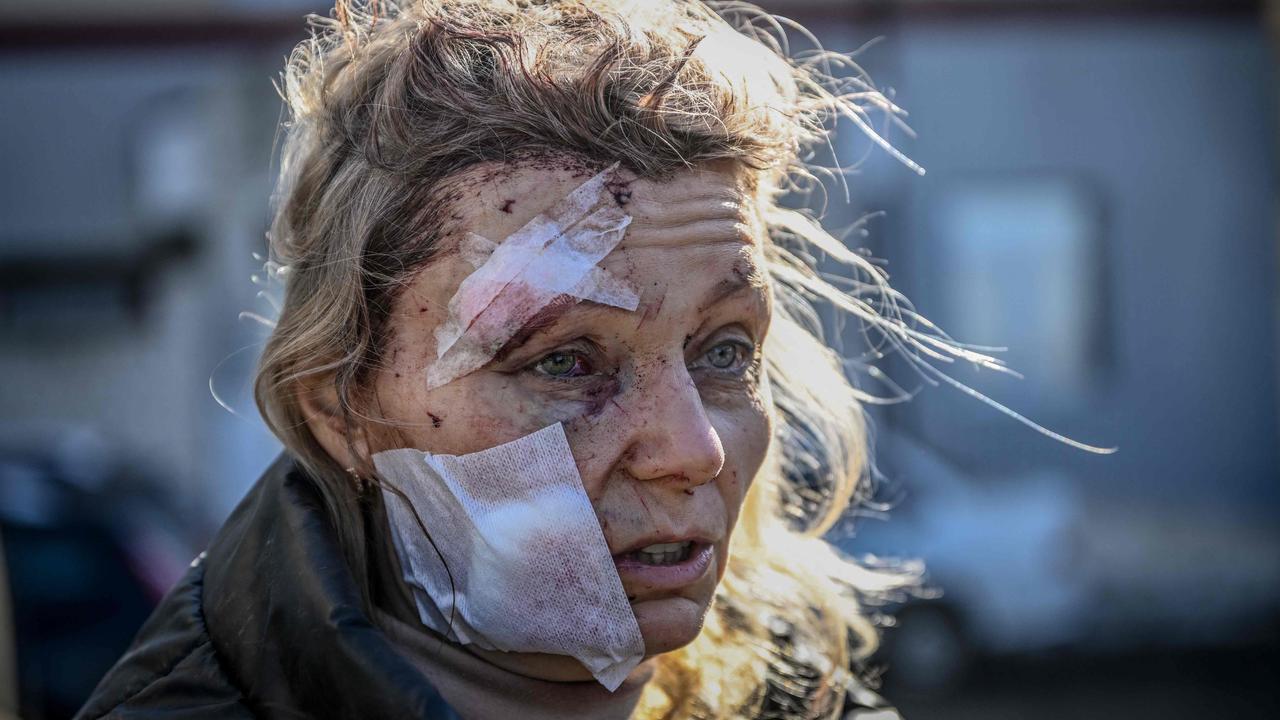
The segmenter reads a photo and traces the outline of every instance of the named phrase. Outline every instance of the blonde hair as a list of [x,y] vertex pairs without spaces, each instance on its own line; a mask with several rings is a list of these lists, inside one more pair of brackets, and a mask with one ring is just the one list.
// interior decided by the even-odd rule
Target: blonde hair
[[[915,568],[870,568],[840,555],[822,536],[871,490],[867,430],[860,401],[868,397],[846,377],[849,362],[876,373],[869,361],[895,349],[912,356],[994,363],[988,356],[957,346],[916,317],[876,266],[831,237],[810,215],[779,206],[781,195],[815,186],[814,170],[802,160],[815,144],[826,142],[829,121],[843,115],[888,149],[868,119],[873,110],[892,120],[899,111],[840,55],[820,51],[788,58],[781,21],[743,3],[721,3],[715,11],[694,0],[417,0],[400,4],[339,2],[332,18],[311,17],[314,34],[293,51],[282,81],[288,109],[268,266],[284,279],[283,307],[263,354],[255,388],[260,410],[275,433],[316,479],[357,580],[365,581],[364,532],[358,521],[362,491],[309,433],[299,396],[317,383],[332,383],[347,422],[363,411],[368,377],[377,367],[391,299],[407,277],[432,258],[456,173],[478,162],[568,153],[603,164],[619,161],[641,175],[655,177],[713,159],[734,159],[756,172],[776,312],[765,355],[777,430],[769,455],[745,501],[725,577],[701,635],[689,646],[659,657],[657,676],[645,691],[638,718],[836,717],[853,668],[875,648],[876,632],[864,606],[918,580]],[[870,355],[850,362],[827,346],[817,308],[824,304],[856,319],[872,341]],[[839,281],[818,273],[816,254],[842,264],[850,272]]]

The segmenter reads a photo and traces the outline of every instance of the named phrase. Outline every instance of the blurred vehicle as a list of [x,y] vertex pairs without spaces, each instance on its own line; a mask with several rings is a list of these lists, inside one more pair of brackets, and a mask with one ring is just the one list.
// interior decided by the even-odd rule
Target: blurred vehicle
[[19,716],[31,720],[70,717],[128,644],[157,601],[180,576],[191,556],[193,530],[176,524],[177,514],[154,483],[141,482],[124,464],[83,435],[68,431],[57,444],[0,441],[0,543],[8,573],[8,588],[16,653]]
[[1145,507],[1091,506],[1070,477],[1049,471],[981,482],[946,464],[927,448],[902,437],[894,453],[908,497],[883,522],[863,521],[856,536],[840,543],[849,553],[922,558],[936,595],[912,601],[897,610],[897,626],[887,633],[884,657],[897,682],[916,688],[940,690],[956,685],[974,657],[1031,655],[1057,651],[1120,652],[1152,647],[1271,642],[1280,612],[1280,538],[1265,518],[1251,520],[1245,508],[1177,507],[1154,513],[1159,498],[1144,498]]

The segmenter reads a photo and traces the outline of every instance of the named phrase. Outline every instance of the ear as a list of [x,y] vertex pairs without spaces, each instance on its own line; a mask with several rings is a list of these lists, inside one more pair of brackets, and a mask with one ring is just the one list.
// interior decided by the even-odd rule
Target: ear
[[312,435],[325,451],[344,468],[355,468],[361,476],[367,476],[370,470],[367,434],[364,424],[354,412],[344,410],[338,394],[334,376],[327,376],[312,382],[303,382],[299,388],[299,404]]

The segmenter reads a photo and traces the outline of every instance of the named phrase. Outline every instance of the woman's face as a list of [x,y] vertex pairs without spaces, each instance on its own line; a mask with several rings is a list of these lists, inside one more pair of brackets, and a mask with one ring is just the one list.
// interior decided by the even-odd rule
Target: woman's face
[[[392,308],[383,364],[375,379],[377,412],[387,423],[365,427],[369,453],[404,446],[447,455],[471,453],[516,439],[562,421],[579,471],[635,613],[649,656],[684,646],[695,638],[726,566],[729,539],[748,488],[761,465],[772,433],[760,351],[771,313],[760,231],[746,172],[731,163],[682,172],[662,181],[637,180],[622,170],[616,195],[633,220],[621,242],[599,265],[637,291],[641,302],[634,312],[585,301],[548,308],[524,326],[487,366],[435,389],[427,389],[426,371],[436,357],[435,329],[446,319],[449,300],[473,269],[455,250],[466,231],[499,242],[596,172],[571,162],[541,161],[510,165],[486,164],[469,169],[458,180],[458,194],[440,256],[413,277]],[[694,578],[652,569],[653,558],[627,554],[641,546],[689,540],[688,552],[710,559]]]

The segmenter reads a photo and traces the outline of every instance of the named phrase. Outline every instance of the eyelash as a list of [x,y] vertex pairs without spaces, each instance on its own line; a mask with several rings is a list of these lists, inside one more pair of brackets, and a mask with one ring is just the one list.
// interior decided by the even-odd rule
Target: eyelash
[[[586,354],[576,350],[558,350],[546,354],[525,369],[530,372],[555,381],[567,381],[589,376],[594,373]],[[558,356],[574,358],[575,362],[571,372],[583,367],[583,371],[575,375],[559,375],[542,370],[540,366],[545,362]]]
[[732,376],[739,376],[745,373],[754,364],[756,354],[754,345],[739,339],[727,338],[716,343],[700,356],[699,361],[707,361],[714,350],[723,346],[731,346],[736,352],[733,366],[723,368],[707,363],[706,369],[717,374]]
[[[569,382],[578,381],[596,374],[589,356],[591,352],[576,348],[567,347],[546,353],[524,368],[523,371],[553,382]],[[757,362],[755,345],[739,339],[729,338],[718,342],[701,355],[698,361],[691,365],[691,369],[703,368],[718,375],[735,377],[745,375]],[[543,363],[558,356],[566,356],[576,358],[571,372],[583,368],[582,373],[571,375],[557,375],[541,369]],[[708,363],[702,364],[714,350],[726,345],[732,346],[737,354],[733,367],[720,368]]]
[[[599,348],[585,339],[582,339],[540,355],[531,363],[520,370],[539,379],[562,383],[577,381],[590,377],[595,374],[595,368],[591,360],[591,356],[600,354]],[[556,375],[540,369],[541,364],[557,356],[566,356],[575,358],[573,370],[583,367],[583,372],[575,375]]]

